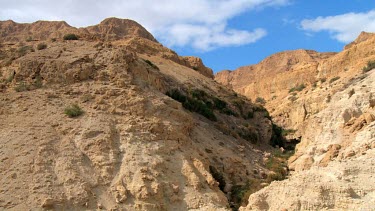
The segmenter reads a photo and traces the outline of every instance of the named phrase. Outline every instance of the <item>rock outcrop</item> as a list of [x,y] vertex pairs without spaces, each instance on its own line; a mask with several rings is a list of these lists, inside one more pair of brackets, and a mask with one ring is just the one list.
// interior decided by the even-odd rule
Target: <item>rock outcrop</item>
[[[129,24],[134,31],[112,27],[118,21],[111,19],[102,23],[102,27],[87,28],[91,35],[100,34],[98,41],[89,37],[74,41],[49,41],[47,37],[66,32],[49,30],[38,37],[47,46],[36,48],[41,41],[18,42],[24,35],[25,28],[35,25],[15,25],[16,29],[10,28],[4,38],[16,37],[11,43],[1,43],[0,50],[0,208],[10,210],[43,209],[66,210],[92,210],[96,209],[113,210],[228,210],[235,198],[234,191],[241,187],[247,187],[247,182],[252,180],[255,184],[273,181],[267,178],[272,172],[264,160],[264,153],[272,150],[269,144],[273,131],[272,123],[263,107],[252,103],[191,68],[195,67],[209,76],[200,59],[181,57],[137,30],[138,25]],[[85,113],[72,119],[67,115],[72,104],[78,106]],[[58,23],[68,31],[72,29],[64,23]],[[128,24],[128,20],[119,22]]]
[[333,95],[330,102],[325,109],[312,117],[306,124],[306,130],[303,134],[302,142],[297,146],[296,153],[290,160],[289,167],[295,171],[289,179],[279,182],[274,182],[269,186],[250,197],[248,206],[240,210],[373,210],[375,206],[374,196],[375,192],[374,178],[375,160],[375,108],[371,103],[375,98],[374,86],[375,82],[375,69],[368,72],[366,76],[356,79],[344,89]]
[[129,37],[141,37],[152,41],[157,42],[155,38],[142,26],[133,20],[113,18],[107,18],[97,25],[91,26],[84,28],[76,28],[71,26],[64,21],[39,21],[32,23],[26,23],[20,24],[11,20],[5,21],[0,21],[0,41],[5,42],[23,42],[36,40],[37,41],[44,41],[54,39],[62,39],[67,34],[76,34],[82,39],[90,40],[113,41],[123,39]]
[[372,47],[375,46],[375,35],[371,33],[362,33],[357,40],[346,47],[342,52],[336,53],[320,53],[308,50],[301,50],[289,51],[278,53],[267,58],[258,64],[240,68],[234,71],[224,71],[220,72],[215,75],[215,80],[227,86],[232,88],[237,92],[244,95],[254,101],[261,98],[265,103],[265,107],[269,110],[274,121],[283,127],[298,131],[294,137],[300,137],[303,132],[305,122],[314,114],[326,108],[327,104],[334,93],[344,88],[355,77],[362,75],[362,69],[370,61],[375,60],[375,54]]

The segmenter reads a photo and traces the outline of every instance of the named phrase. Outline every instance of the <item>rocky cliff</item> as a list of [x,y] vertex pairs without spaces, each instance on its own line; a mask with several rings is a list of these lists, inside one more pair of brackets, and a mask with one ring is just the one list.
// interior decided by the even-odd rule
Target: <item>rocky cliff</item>
[[[314,51],[306,50],[285,51],[271,56],[267,58],[258,64],[250,66],[242,67],[234,71],[224,71],[220,72],[215,75],[215,80],[227,86],[232,88],[237,92],[244,95],[254,101],[264,103],[266,108],[270,111],[273,118],[278,124],[286,128],[293,130],[303,131],[305,122],[309,117],[325,108],[332,95],[349,83],[353,78],[362,74],[362,68],[367,65],[368,61],[375,60],[375,54],[372,47],[375,46],[375,35],[370,33],[363,32],[357,40],[345,47],[344,51],[337,53],[319,53]],[[299,132],[296,137],[300,136]]]
[[[267,165],[272,149],[269,144],[274,134],[273,126],[266,110],[261,106],[252,103],[209,78],[211,70],[203,66],[201,59],[180,56],[155,41],[152,36],[132,21],[108,19],[96,26],[79,29],[72,28],[64,22],[38,22],[31,24],[17,24],[11,21],[1,22],[0,73],[0,208],[8,210],[46,209],[63,210],[226,210],[240,205],[245,190],[254,192],[275,179],[282,179],[287,173],[281,158],[273,160],[277,168]],[[77,33],[79,40],[62,40],[65,33]],[[25,41],[30,34],[34,38]]]
[[368,72],[366,76],[354,79],[346,88],[333,95],[326,108],[311,118],[306,124],[306,130],[303,136],[302,142],[298,145],[296,153],[289,161],[289,167],[296,171],[289,179],[279,182],[274,182],[268,187],[254,194],[250,197],[248,206],[241,210],[373,210],[375,206],[374,196],[375,192],[374,178],[375,156],[375,94],[374,90],[375,78],[375,69]]
[[375,34],[363,32],[355,41],[346,46],[342,52],[336,53],[320,53],[305,50],[287,51],[273,55],[256,65],[240,68],[234,71],[224,71],[217,74],[214,79],[232,88],[238,92],[257,102],[265,105],[270,111],[273,120],[279,124],[290,129],[282,131],[291,138],[300,140],[293,156],[289,159],[288,166],[292,172],[290,177],[283,181],[272,182],[271,185],[250,196],[248,205],[240,210],[373,210],[375,206],[373,197],[375,189],[373,176],[375,163],[374,157],[375,135],[374,123],[375,119],[375,95],[374,91],[375,69],[375,54],[373,50],[375,45]]

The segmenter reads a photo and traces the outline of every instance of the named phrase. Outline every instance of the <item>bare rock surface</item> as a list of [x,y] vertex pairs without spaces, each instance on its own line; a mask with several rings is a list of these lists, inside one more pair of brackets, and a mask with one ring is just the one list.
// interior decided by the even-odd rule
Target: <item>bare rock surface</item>
[[[280,210],[284,209],[291,210],[373,210],[375,206],[374,196],[375,192],[375,180],[374,176],[375,166],[375,135],[374,108],[370,103],[374,99],[375,69],[367,73],[366,77],[352,83],[345,89],[334,94],[326,108],[311,118],[306,124],[306,129],[303,134],[301,143],[297,145],[296,154],[289,159],[289,168],[296,170],[289,179],[279,182],[274,182],[262,190],[250,196],[248,206],[241,210]],[[352,90],[356,90],[353,95],[347,95]]]
[[363,32],[354,42],[345,47],[342,52],[334,53],[319,53],[315,51],[307,50],[298,50],[281,52],[270,56],[258,64],[242,67],[232,71],[227,70],[220,72],[215,75],[215,80],[231,88],[237,92],[249,98],[254,102],[260,97],[276,123],[285,128],[298,131],[293,137],[300,137],[303,132],[305,123],[310,117],[326,108],[331,98],[336,92],[346,88],[349,85],[357,78],[362,76],[362,68],[366,66],[369,61],[375,60],[375,55],[373,51],[375,44],[375,35],[372,33],[367,33]]
[[[26,27],[33,27],[37,24],[9,26],[3,38],[7,39],[14,35],[13,43],[1,43],[0,52],[0,209],[11,210],[38,210],[42,209],[69,210],[229,210],[231,206],[231,192],[234,187],[242,187],[250,180],[260,183],[271,182],[264,177],[272,172],[263,161],[264,151],[272,151],[269,144],[272,134],[272,123],[265,115],[265,108],[251,103],[197,71],[201,70],[207,73],[200,59],[192,58],[185,59],[155,41],[149,36],[144,37],[138,26],[126,20],[104,20],[98,27],[87,28],[91,35],[98,33],[100,39],[92,39],[88,36],[76,41],[46,40],[55,33],[65,33],[73,29],[65,23],[49,23],[65,30],[47,30],[49,25],[37,35],[47,46],[42,49],[36,48],[40,41],[18,42],[25,35]],[[187,105],[166,95],[174,91],[189,98],[191,105],[198,106],[202,110],[186,109]],[[64,113],[66,108],[75,104],[85,113],[72,119]],[[119,29],[115,27],[119,22],[130,27]],[[15,25],[9,21],[3,24]],[[191,68],[196,67],[200,70],[196,71]],[[250,111],[251,117],[246,116]]]

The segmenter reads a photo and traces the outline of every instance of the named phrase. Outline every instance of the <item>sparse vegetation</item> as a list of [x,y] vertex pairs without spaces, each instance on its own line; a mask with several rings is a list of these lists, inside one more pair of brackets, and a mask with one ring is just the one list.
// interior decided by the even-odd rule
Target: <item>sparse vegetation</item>
[[8,83],[12,82],[14,78],[14,74],[11,74],[11,76],[10,74],[6,80],[6,83]]
[[321,78],[320,81],[322,83],[326,82],[326,78]]
[[341,77],[337,76],[331,79],[330,80],[329,82],[330,84],[340,79],[340,78]]
[[255,102],[260,104],[263,105],[266,103],[265,99],[261,97],[257,97],[255,101]]
[[258,141],[258,134],[250,130],[239,131],[239,136],[245,140],[251,142],[252,144],[256,144]]
[[215,180],[219,183],[219,189],[223,191],[224,191],[224,189],[226,185],[226,183],[224,178],[221,172],[220,172],[213,166],[209,166],[210,173]]
[[355,92],[354,88],[350,90],[348,94],[349,95],[349,99],[353,94],[354,96]]
[[362,68],[363,73],[365,73],[375,68],[375,60],[371,60],[373,61],[368,61],[367,65],[366,66]]
[[58,40],[55,38],[51,38],[51,42],[56,42]]
[[28,91],[30,88],[26,83],[22,81],[23,82],[21,82],[13,89],[17,92],[21,92]]
[[246,119],[250,119],[254,118],[254,112],[253,111],[249,111],[247,114]]
[[166,94],[172,98],[182,103],[183,107],[189,110],[200,114],[213,121],[216,121],[217,119],[214,113],[212,108],[212,104],[210,105],[211,104],[205,102],[201,99],[204,92],[205,91],[194,90],[191,95],[193,96],[187,96],[177,89],[173,89],[173,90],[167,92]]
[[76,104],[74,104],[65,108],[64,113],[71,118],[77,117],[83,114],[85,112]]
[[270,145],[274,147],[278,146],[280,147],[284,147],[285,145],[285,139],[283,135],[283,129],[277,125],[276,124],[272,124],[272,134],[271,141]]
[[27,39],[26,37],[26,42],[30,42],[34,40],[33,39],[30,35]]
[[293,102],[295,101],[299,98],[297,97],[293,95],[293,96],[288,97],[288,101],[289,99],[292,103]]
[[39,43],[37,46],[37,50],[42,50],[47,48],[47,44],[43,43]]
[[306,88],[305,84],[301,84],[297,85],[289,90],[289,94],[290,93],[298,91],[298,92],[301,91]]
[[78,40],[79,39],[77,35],[73,34],[68,34],[64,35],[63,39],[66,40]]
[[248,182],[244,185],[234,185],[231,190],[231,196],[233,204],[233,207],[231,207],[235,210],[238,210],[241,205],[246,205],[249,197],[251,193],[250,190],[250,183]]
[[33,82],[33,86],[36,88],[42,88],[43,84],[42,79],[39,75],[35,77],[35,81]]
[[159,67],[155,65],[155,64],[148,60],[142,60],[145,62],[150,66],[154,68],[155,69],[159,70]]
[[32,52],[35,50],[31,47],[33,46],[23,46],[21,47],[17,50],[17,52],[19,57],[26,55],[29,51]]
[[284,169],[284,167],[288,166],[286,164],[281,162],[281,160],[275,157],[270,157],[266,164],[266,166],[267,168],[273,172],[274,173],[268,174],[267,178],[267,182],[269,182],[269,183],[276,180],[279,181],[285,179],[285,177],[287,173]]

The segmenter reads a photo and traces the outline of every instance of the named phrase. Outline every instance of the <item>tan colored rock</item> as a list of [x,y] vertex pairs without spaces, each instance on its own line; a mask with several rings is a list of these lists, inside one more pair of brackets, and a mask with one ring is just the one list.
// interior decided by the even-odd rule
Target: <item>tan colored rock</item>
[[212,69],[205,67],[201,59],[197,57],[190,56],[186,56],[182,58],[185,60],[187,66],[192,68],[193,69],[197,71],[203,75],[204,75],[210,78],[214,78],[214,77]]
[[[304,50],[286,51],[269,56],[258,64],[249,66],[241,67],[236,70],[232,71],[225,70],[215,75],[215,80],[221,83],[254,101],[259,97],[263,98],[266,102],[265,107],[269,110],[271,115],[276,123],[286,128],[298,130],[294,137],[299,137],[305,129],[306,121],[312,116],[325,108],[329,102],[333,94],[344,89],[352,83],[361,79],[362,69],[370,61],[375,60],[375,55],[372,48],[375,44],[375,35],[372,33],[362,33],[354,42],[346,47],[342,52],[336,53],[320,53],[308,50]],[[305,88],[300,87],[301,91],[298,91],[298,87],[303,84]],[[292,92],[293,88],[297,90]]]
[[[289,159],[289,168],[296,170],[288,179],[280,182],[273,182],[265,188],[250,196],[248,205],[240,210],[279,210],[283,209],[294,210],[371,210],[375,204],[373,196],[375,192],[374,163],[375,151],[373,147],[375,142],[375,125],[373,121],[374,109],[370,108],[368,100],[374,94],[375,72],[370,72],[366,78],[355,82],[335,94],[325,109],[315,115],[307,122],[306,129],[302,136],[302,141],[297,146],[296,154]],[[348,91],[354,88],[357,94],[348,99],[347,95]],[[350,127],[357,125],[356,121],[361,122],[361,127],[354,130]]]
[[[228,210],[230,201],[221,189],[231,190],[234,185],[242,185],[249,179],[260,182],[259,175],[252,175],[254,167],[266,175],[269,171],[261,161],[263,157],[262,150],[272,151],[268,143],[272,134],[272,124],[261,111],[255,111],[252,119],[227,115],[217,109],[213,111],[218,121],[212,121],[200,114],[185,109],[181,103],[166,95],[167,90],[178,89],[185,94],[194,89],[202,90],[210,97],[227,102],[227,107],[240,115],[240,111],[232,101],[241,102],[244,113],[259,108],[242,96],[235,96],[234,92],[223,87],[202,73],[210,73],[199,58],[190,58],[189,62],[155,41],[134,22],[126,20],[107,19],[96,27],[81,29],[73,29],[62,23],[25,24],[21,25],[11,23],[1,38],[16,43],[12,45],[0,45],[0,52],[4,52],[5,60],[16,56],[7,62],[0,59],[0,81],[9,78],[0,97],[0,207],[4,209],[22,210],[46,208],[61,210],[103,209],[108,210]],[[32,36],[47,43],[47,48],[42,50],[29,50],[23,55],[14,55],[28,31],[40,24],[39,31],[29,31]],[[48,41],[53,36],[62,36],[71,29],[82,37],[77,41]],[[76,103],[85,113],[72,119],[64,113],[65,108]],[[255,144],[241,138],[238,133],[252,131],[259,141]],[[14,91],[19,86],[27,87],[21,92]],[[26,45],[35,45],[37,41],[30,41]],[[192,70],[192,66],[199,66],[199,71]],[[242,152],[238,153],[238,145]],[[216,174],[211,170],[215,168]]]
[[84,28],[76,28],[69,25],[63,21],[39,21],[32,23],[25,23],[21,24],[10,20],[6,21],[0,21],[0,30],[3,32],[0,37],[0,41],[12,42],[29,41],[48,41],[52,39],[62,39],[65,34],[76,34],[81,38],[79,39],[92,40],[112,41],[131,37],[141,37],[152,41],[157,42],[155,38],[145,29],[140,25],[134,21],[126,19],[111,18],[107,18],[97,25],[91,26]]

